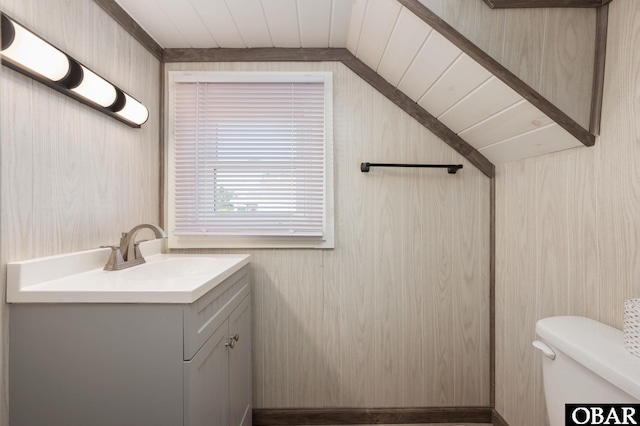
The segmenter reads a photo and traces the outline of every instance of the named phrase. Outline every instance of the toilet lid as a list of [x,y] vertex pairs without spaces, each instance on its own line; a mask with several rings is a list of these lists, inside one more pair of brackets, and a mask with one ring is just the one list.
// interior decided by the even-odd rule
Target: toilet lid
[[624,346],[622,331],[589,318],[573,316],[559,316],[539,320],[536,325],[536,333],[549,344],[611,383],[640,401],[640,359],[627,351]]

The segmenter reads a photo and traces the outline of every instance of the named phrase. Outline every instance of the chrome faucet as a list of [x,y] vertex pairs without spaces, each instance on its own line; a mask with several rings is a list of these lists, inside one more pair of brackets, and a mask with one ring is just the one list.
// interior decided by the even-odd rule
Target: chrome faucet
[[135,237],[138,232],[143,229],[147,229],[151,230],[156,238],[167,238],[166,233],[158,226],[150,224],[140,224],[131,229],[129,232],[122,232],[119,246],[100,246],[104,248],[111,248],[112,252],[103,270],[110,271],[119,270],[145,263],[145,260],[140,251],[139,244],[147,240],[135,241]]

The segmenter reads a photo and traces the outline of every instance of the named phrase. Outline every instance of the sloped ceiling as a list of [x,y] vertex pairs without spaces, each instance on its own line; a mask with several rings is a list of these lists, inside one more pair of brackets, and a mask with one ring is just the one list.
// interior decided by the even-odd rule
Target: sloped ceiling
[[345,47],[351,19],[352,0],[148,0],[117,0],[121,7],[131,15],[145,31],[150,34],[163,48],[258,48],[270,47],[291,48],[314,48]]
[[169,50],[191,49],[195,52],[215,48],[345,48],[399,91],[415,102],[483,156],[494,164],[535,156],[550,152],[593,144],[593,136],[498,64],[484,60],[482,52],[461,36],[442,22],[416,0],[115,0],[162,48]]

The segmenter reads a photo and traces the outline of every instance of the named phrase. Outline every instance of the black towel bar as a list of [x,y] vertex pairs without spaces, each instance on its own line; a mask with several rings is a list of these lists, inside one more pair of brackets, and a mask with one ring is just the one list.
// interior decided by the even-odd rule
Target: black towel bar
[[462,164],[453,165],[453,164],[446,165],[434,164],[405,164],[383,163],[372,163],[366,162],[361,164],[361,172],[369,172],[371,167],[393,167],[416,168],[446,168],[449,174],[455,174],[458,170],[463,168]]

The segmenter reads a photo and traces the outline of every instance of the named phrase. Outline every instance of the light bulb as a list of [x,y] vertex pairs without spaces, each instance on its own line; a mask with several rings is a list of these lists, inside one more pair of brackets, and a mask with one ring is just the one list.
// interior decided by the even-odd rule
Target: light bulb
[[121,110],[114,112],[118,115],[129,121],[134,123],[140,125],[147,121],[149,113],[146,107],[136,100],[127,94],[125,92],[124,95],[126,100],[124,106]]
[[3,19],[3,26],[9,22],[14,31],[13,41],[6,48],[1,51],[3,58],[20,67],[33,73],[52,81],[57,81],[61,80],[68,74],[70,67],[69,60],[66,54],[57,49],[42,39],[20,25],[8,18]]
[[109,107],[116,101],[116,90],[113,85],[82,65],[80,65],[83,75],[83,77],[78,86],[71,88],[70,90],[83,97],[104,107]]

